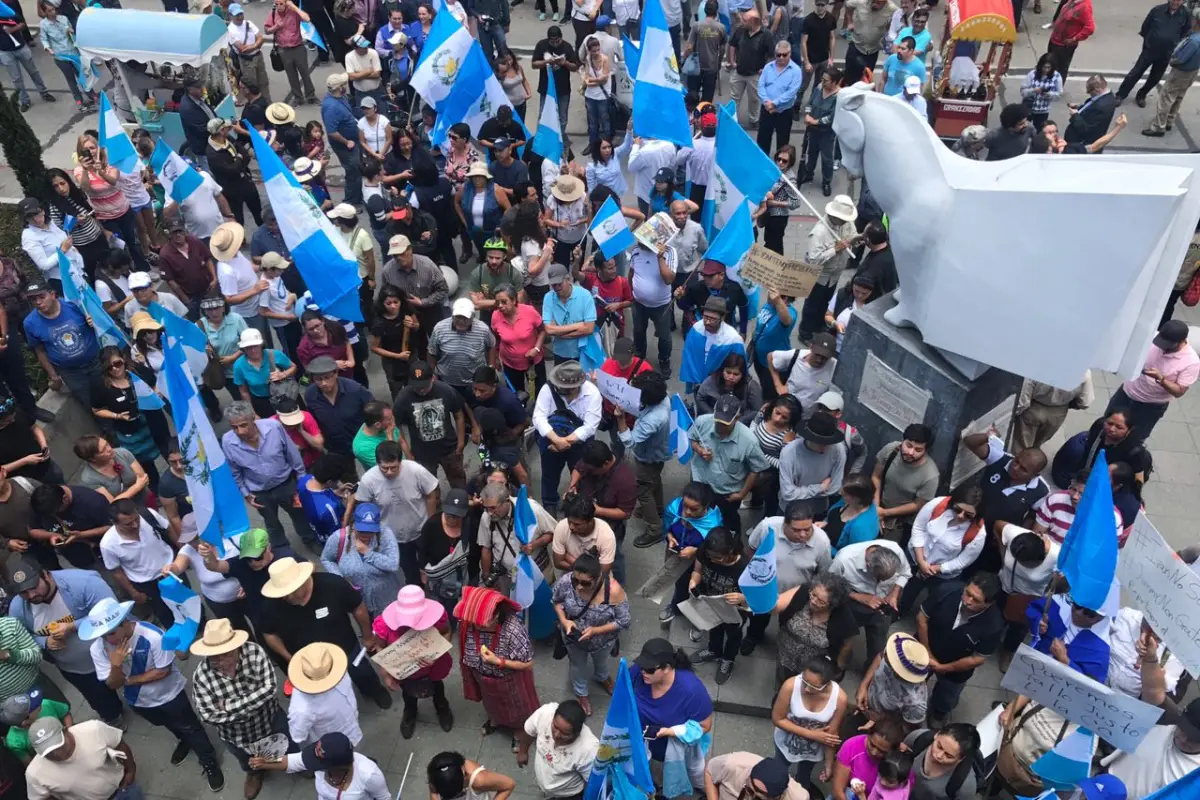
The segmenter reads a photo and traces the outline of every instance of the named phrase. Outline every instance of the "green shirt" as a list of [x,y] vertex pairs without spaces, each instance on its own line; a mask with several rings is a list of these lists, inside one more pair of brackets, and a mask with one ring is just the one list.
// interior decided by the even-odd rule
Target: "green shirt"
[[488,299],[493,298],[497,287],[501,285],[507,284],[519,291],[523,284],[523,274],[510,263],[504,264],[498,274],[491,271],[486,265],[486,261],[472,270],[468,279],[468,292],[480,292]]
[[379,444],[387,440],[386,430],[378,435],[367,434],[365,426],[359,429],[352,442],[352,451],[356,458],[367,470],[376,465],[376,449]]
[[0,620],[0,649],[8,652],[9,656],[7,660],[0,663],[0,701],[14,695],[28,691],[37,679],[42,658],[42,653],[37,643],[29,632],[17,619],[3,616]]
[[[28,729],[15,725],[10,727],[4,741],[5,746],[13,753],[24,760],[33,758],[35,754],[33,749],[29,742]],[[37,718],[52,717],[62,722],[70,712],[70,705],[47,698],[43,698]]]

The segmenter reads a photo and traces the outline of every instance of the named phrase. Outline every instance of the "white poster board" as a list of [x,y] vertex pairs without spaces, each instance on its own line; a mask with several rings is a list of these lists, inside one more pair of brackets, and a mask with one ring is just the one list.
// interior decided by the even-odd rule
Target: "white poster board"
[[632,387],[626,379],[606,373],[599,370],[596,375],[596,384],[603,398],[628,413],[637,416],[641,405],[641,394],[639,389]]
[[1129,594],[1133,606],[1143,612],[1145,619],[1166,645],[1193,676],[1200,675],[1200,576],[1180,559],[1144,514],[1140,512],[1119,558],[1117,576],[1124,590]]
[[1002,681],[1002,687],[1030,698],[1069,720],[1087,728],[1118,748],[1133,753],[1162,714],[1162,709],[1137,700],[1097,682],[1022,643]]

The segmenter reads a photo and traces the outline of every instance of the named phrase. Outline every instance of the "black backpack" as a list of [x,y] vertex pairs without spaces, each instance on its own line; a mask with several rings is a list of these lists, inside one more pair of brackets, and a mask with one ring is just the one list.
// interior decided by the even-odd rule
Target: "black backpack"
[[[973,746],[970,758],[965,758],[956,765],[946,786],[946,794],[947,800],[956,800],[968,776],[973,772],[977,787],[982,787],[985,783],[987,772],[978,746]],[[931,730],[924,730],[916,737],[910,748],[912,752],[915,765],[923,757],[926,751],[932,744],[937,731]]]

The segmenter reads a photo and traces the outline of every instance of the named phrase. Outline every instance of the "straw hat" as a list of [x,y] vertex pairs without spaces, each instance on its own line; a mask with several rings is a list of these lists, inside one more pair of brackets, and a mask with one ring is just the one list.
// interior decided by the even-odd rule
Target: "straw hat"
[[909,683],[918,684],[926,680],[930,672],[928,649],[909,633],[895,633],[889,637],[884,650],[889,665],[899,677]]
[[293,173],[297,180],[302,183],[307,182],[320,173],[322,166],[322,162],[305,157],[299,157],[293,163]]
[[78,623],[78,635],[81,640],[90,641],[98,638],[116,629],[129,614],[134,604],[133,601],[117,602],[112,596],[101,600],[88,612],[87,617]]
[[300,588],[312,575],[315,567],[309,562],[297,562],[293,557],[285,557],[275,561],[268,567],[269,577],[267,582],[260,591],[265,598],[283,598]]
[[493,177],[484,161],[478,160],[471,164],[466,174],[466,178],[477,177],[484,177],[490,181]]
[[283,102],[272,102],[266,109],[265,114],[268,122],[278,125],[294,122],[296,115],[294,108],[288,104]]
[[207,622],[201,637],[193,642],[189,649],[191,653],[202,657],[217,656],[240,649],[247,641],[250,636],[247,632],[235,629],[228,619],[217,618]]
[[441,604],[426,597],[422,589],[415,585],[409,585],[400,589],[397,595],[397,599],[386,607],[381,615],[385,623],[393,630],[406,627],[418,630],[426,630],[436,624],[444,611]]
[[552,195],[561,202],[568,203],[576,201],[583,197],[585,189],[583,181],[571,175],[560,175],[555,181],[551,190]]
[[132,315],[130,322],[130,327],[135,338],[144,330],[163,330],[163,325],[153,319],[149,313],[145,311],[140,311]]
[[330,643],[318,642],[306,646],[294,654],[288,666],[288,678],[295,688],[307,694],[320,694],[328,691],[336,686],[347,672],[348,660],[346,653],[339,647]]
[[212,254],[218,261],[229,261],[238,253],[244,241],[245,233],[243,226],[236,222],[231,221],[223,223],[216,228],[211,237],[209,247]]

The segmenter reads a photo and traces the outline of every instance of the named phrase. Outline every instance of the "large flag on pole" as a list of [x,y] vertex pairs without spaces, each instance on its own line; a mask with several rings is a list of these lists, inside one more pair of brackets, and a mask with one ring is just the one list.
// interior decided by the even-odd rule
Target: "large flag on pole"
[[749,134],[739,126],[735,113],[731,115],[726,108],[719,107],[714,159],[702,211],[702,221],[710,241],[729,222],[741,204],[749,204],[753,211],[781,176],[778,167]]
[[683,147],[691,146],[692,142],[690,123],[684,102],[684,90],[680,76],[678,64],[666,19],[660,0],[646,0],[643,12],[643,36],[634,79],[632,116],[634,135],[668,141]]
[[180,205],[203,184],[203,177],[169,146],[164,138],[159,138],[151,155],[150,165],[168,197]]
[[649,765],[649,753],[642,734],[642,728],[626,660],[621,658],[612,697],[599,741],[599,746],[584,793],[584,800],[640,800],[654,793],[654,785]]
[[1059,553],[1057,568],[1066,578],[1070,586],[1072,602],[1089,609],[1099,610],[1103,608],[1113,586],[1118,556],[1118,543],[1113,521],[1113,500],[1108,465],[1104,451],[1100,449],[1094,463],[1073,521],[1065,537]]
[[147,310],[155,320],[164,325],[165,336],[175,338],[182,347],[186,356],[188,365],[193,376],[202,374],[208,363],[207,347],[208,343],[207,335],[197,324],[177,315],[157,302],[152,302]]
[[776,542],[775,529],[768,527],[752,558],[739,578],[738,584],[752,612],[758,615],[768,614],[773,611],[779,597],[775,546]]
[[681,464],[687,464],[690,460],[692,453],[689,434],[694,422],[690,413],[678,394],[674,394],[671,398],[669,425],[669,443],[671,451]]
[[[473,137],[477,137],[484,122],[495,116],[498,109],[503,106],[513,107],[478,43],[472,42],[464,64],[449,94],[444,100],[433,129],[430,133],[431,143],[437,147],[444,142],[451,125],[457,122],[467,123]],[[513,117],[525,132],[524,141],[530,140],[529,132],[524,123],[514,110]]]
[[564,140],[559,113],[559,104],[555,80],[551,77],[547,82],[547,93],[544,97],[539,114],[538,125],[531,143],[532,151],[556,165],[562,161],[564,150]]
[[1200,795],[1200,766],[1193,769],[1183,777],[1148,796],[1143,800],[1196,800]]
[[102,92],[100,96],[99,119],[99,145],[107,150],[108,163],[116,167],[123,173],[131,173],[140,169],[140,161],[132,142],[118,118],[106,92]]
[[[544,576],[531,557],[523,552],[518,552],[516,573],[512,598],[524,610],[533,605],[540,584],[544,583]],[[514,505],[514,531],[523,547],[537,537],[537,520],[528,496],[528,488],[523,485],[520,489]]]
[[441,113],[443,101],[450,95],[474,41],[470,34],[452,14],[437,14],[422,49],[420,58],[410,81],[412,88],[429,104]]
[[301,186],[292,173],[256,130],[250,130],[249,134],[260,168],[269,203],[278,221],[281,235],[315,302],[325,314],[347,322],[363,322],[358,290],[361,284],[357,259],[349,249],[343,236],[317,206],[310,193]]

